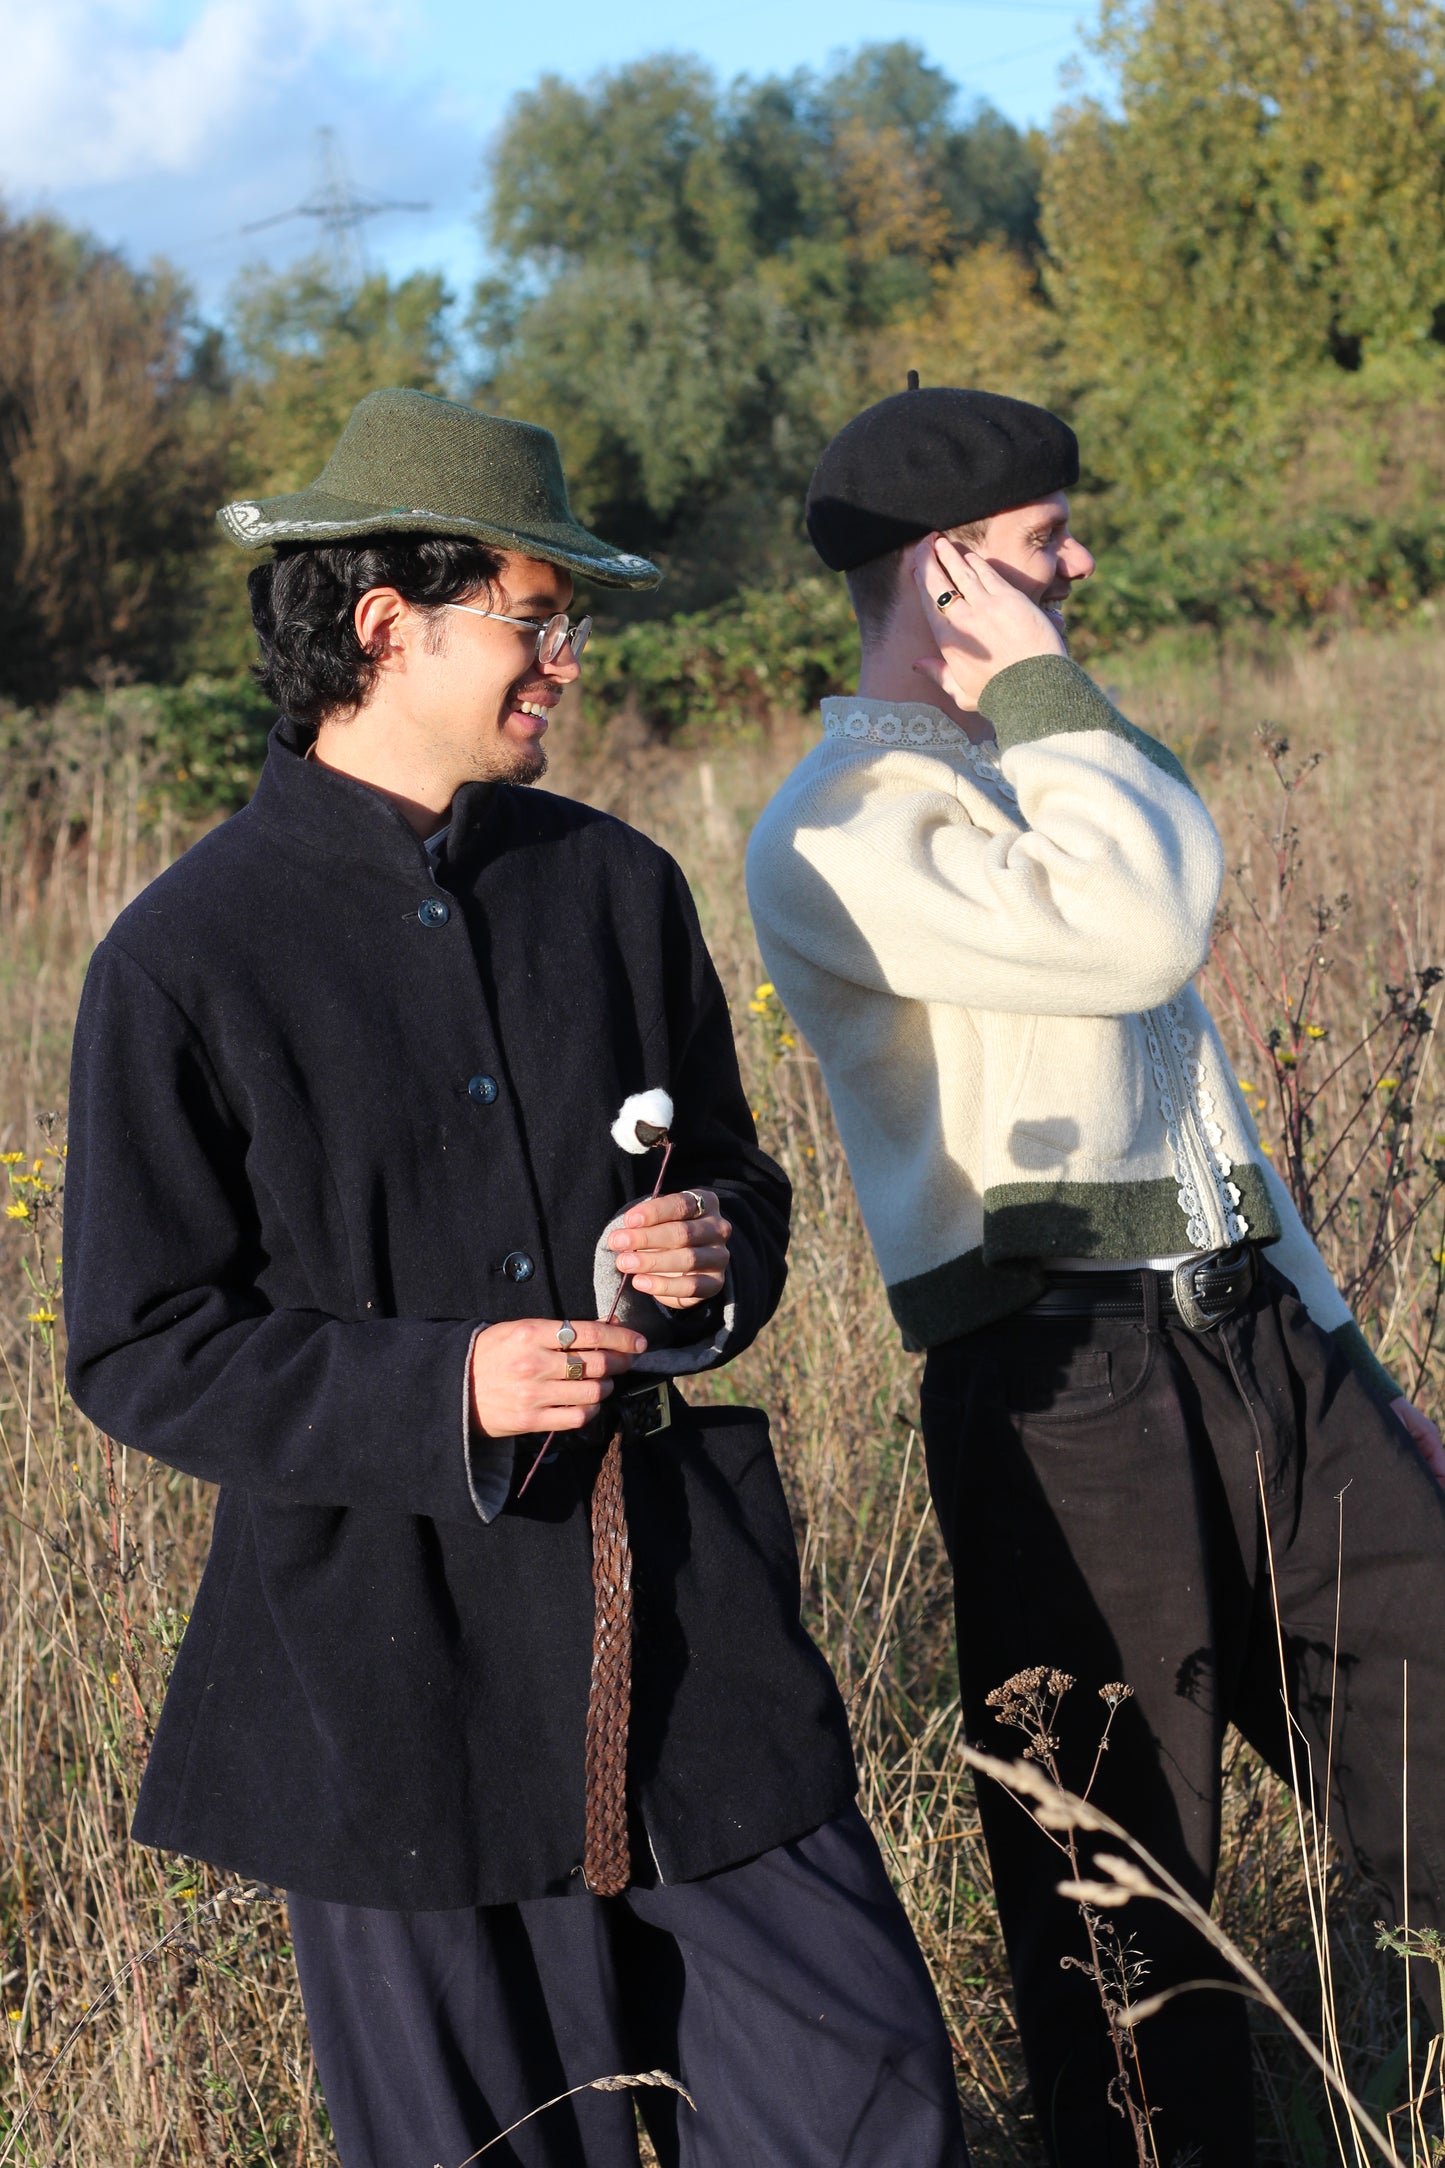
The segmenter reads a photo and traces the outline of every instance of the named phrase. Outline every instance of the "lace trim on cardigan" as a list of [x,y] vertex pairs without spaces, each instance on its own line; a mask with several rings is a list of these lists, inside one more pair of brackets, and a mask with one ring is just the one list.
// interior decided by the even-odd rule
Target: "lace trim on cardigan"
[[1198,1053],[1196,1036],[1184,1022],[1183,1005],[1176,999],[1143,1014],[1146,1043],[1160,1099],[1160,1108],[1190,1242],[1198,1249],[1211,1249],[1246,1238],[1250,1227],[1240,1211],[1241,1193],[1232,1179],[1233,1163],[1223,1148],[1223,1134]]
[[823,702],[824,736],[891,747],[945,750],[951,754],[961,754],[974,773],[1009,799],[1017,799],[1017,791],[1000,770],[997,745],[992,742],[977,744],[961,726],[925,704],[902,703],[893,708],[879,702],[833,699]]

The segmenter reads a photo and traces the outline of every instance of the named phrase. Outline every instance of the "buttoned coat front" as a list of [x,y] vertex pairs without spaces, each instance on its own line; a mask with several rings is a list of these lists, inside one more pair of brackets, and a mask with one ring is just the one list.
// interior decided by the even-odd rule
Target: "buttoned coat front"
[[[593,1259],[600,1230],[652,1177],[608,1132],[625,1094],[661,1085],[677,1103],[670,1187],[711,1186],[734,1226],[735,1353],[772,1314],[784,1278],[788,1185],[756,1143],[722,997],[682,875],[663,851],[613,818],[539,790],[472,784],[458,794],[437,872],[403,817],[375,791],[304,760],[305,733],[280,723],[253,803],[202,840],[125,911],[94,956],[78,1020],[73,1069],[65,1267],[70,1389],[107,1433],[219,1488],[211,1551],[155,1734],[135,1835],[321,1898],[406,1909],[508,1901],[574,1887],[583,1846],[583,1747],[593,1631],[588,1504],[597,1451],[564,1450],[488,1524],[472,1502],[466,1356],[478,1325],[531,1316],[594,1316]],[[842,1808],[855,1784],[842,1707],[827,1667],[800,1627],[796,1550],[763,1416],[744,1407],[690,1410],[675,1393],[673,1427],[625,1450],[637,1620],[630,1782],[646,1874],[686,1881],[806,1832]]]

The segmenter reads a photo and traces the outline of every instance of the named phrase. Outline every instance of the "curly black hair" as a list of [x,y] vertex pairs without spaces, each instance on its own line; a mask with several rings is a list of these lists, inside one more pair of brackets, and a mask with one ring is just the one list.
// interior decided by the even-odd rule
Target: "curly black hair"
[[360,706],[374,683],[378,661],[358,640],[353,619],[357,602],[371,588],[390,587],[423,612],[491,587],[500,570],[500,553],[460,537],[382,534],[359,541],[320,546],[308,543],[280,544],[271,560],[253,568],[248,577],[251,612],[262,654],[255,673],[263,689],[284,713],[316,726],[327,714]]

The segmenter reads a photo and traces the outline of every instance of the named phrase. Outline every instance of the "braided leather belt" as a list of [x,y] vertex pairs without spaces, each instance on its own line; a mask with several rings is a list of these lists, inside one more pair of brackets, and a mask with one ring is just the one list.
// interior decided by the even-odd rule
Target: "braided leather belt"
[[1144,1320],[1153,1306],[1157,1315],[1174,1318],[1192,1333],[1207,1332],[1240,1309],[1258,1280],[1258,1258],[1252,1244],[1241,1243],[1228,1250],[1187,1258],[1172,1273],[1147,1269],[1047,1274],[1045,1290],[1022,1314],[1079,1317],[1095,1316]]
[[621,1384],[600,1411],[605,1447],[591,1497],[594,1609],[592,1666],[586,1726],[584,1878],[590,1892],[604,1896],[620,1895],[631,1881],[627,1799],[627,1754],[631,1706],[633,1614],[632,1565],[622,1472],[622,1447],[660,1433],[672,1423],[669,1384],[664,1380]]

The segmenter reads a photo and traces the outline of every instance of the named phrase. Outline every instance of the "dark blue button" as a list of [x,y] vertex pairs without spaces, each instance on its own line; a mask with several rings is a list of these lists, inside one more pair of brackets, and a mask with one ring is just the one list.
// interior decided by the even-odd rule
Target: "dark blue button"
[[501,1268],[505,1276],[515,1283],[520,1283],[530,1279],[535,1269],[534,1262],[528,1254],[519,1249],[508,1254],[503,1261]]
[[478,1105],[491,1105],[498,1097],[498,1086],[496,1080],[488,1075],[482,1074],[471,1077],[467,1087],[470,1098]]
[[417,915],[422,924],[429,927],[440,927],[448,923],[450,916],[450,906],[442,897],[427,897],[419,905]]

